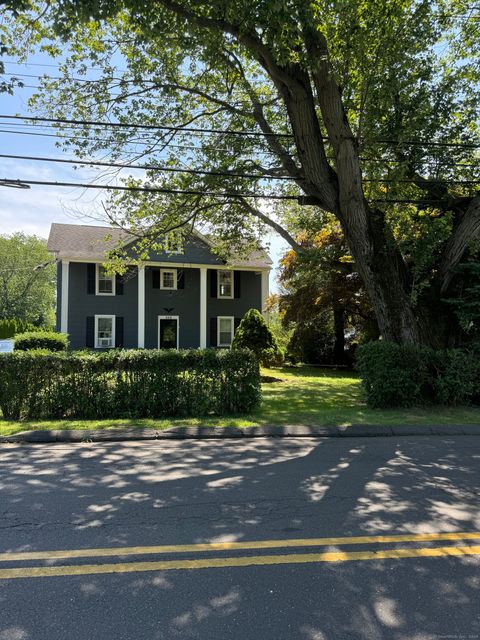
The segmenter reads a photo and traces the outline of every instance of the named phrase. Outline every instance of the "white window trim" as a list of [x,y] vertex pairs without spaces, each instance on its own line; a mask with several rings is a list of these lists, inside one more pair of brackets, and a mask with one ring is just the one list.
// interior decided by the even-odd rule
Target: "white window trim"
[[178,351],[179,345],[179,316],[167,315],[160,315],[162,316],[158,316],[157,339],[157,348],[160,349],[160,334],[161,320],[176,320],[177,322],[176,348]]
[[[229,270],[217,270],[217,298],[220,299],[233,299],[234,297],[234,272]],[[220,273],[227,273],[230,275],[231,283],[231,294],[230,296],[220,295]]]
[[[111,315],[107,314],[108,315],[95,315],[94,331],[95,341],[95,349],[106,349],[115,348],[116,324],[116,319],[115,315]],[[106,347],[99,344],[98,339],[98,320],[101,319],[106,319],[104,318],[112,319],[112,347]]]
[[[167,290],[177,290],[177,269],[160,269],[160,289]],[[163,285],[163,275],[166,273],[172,273],[173,275],[173,287],[167,287]]]
[[[234,317],[230,316],[217,316],[217,346],[222,347],[230,347],[233,341],[235,330],[235,321]],[[231,340],[228,344],[220,342],[220,320],[231,320]]]
[[114,273],[111,277],[112,279],[112,292],[110,293],[104,292],[100,292],[99,289],[99,279],[100,267],[104,265],[97,263],[96,262],[96,274],[95,278],[96,286],[96,295],[99,296],[115,296],[116,294],[116,278]]

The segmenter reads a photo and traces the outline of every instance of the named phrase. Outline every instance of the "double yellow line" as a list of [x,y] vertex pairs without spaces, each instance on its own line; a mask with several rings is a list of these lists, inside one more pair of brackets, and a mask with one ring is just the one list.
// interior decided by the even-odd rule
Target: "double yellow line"
[[[50,566],[28,566],[0,569],[0,579],[26,578],[156,571],[238,567],[350,561],[429,557],[480,555],[480,545],[441,546],[439,547],[415,547],[384,549],[368,551],[330,551],[318,553],[299,553],[187,559],[101,564],[85,564]],[[40,560],[52,561],[66,559],[117,557],[173,554],[296,548],[331,546],[400,543],[480,540],[480,532],[441,533],[319,538],[276,540],[263,540],[244,542],[201,543],[186,545],[161,545],[46,551],[0,553],[0,562],[20,562]]]

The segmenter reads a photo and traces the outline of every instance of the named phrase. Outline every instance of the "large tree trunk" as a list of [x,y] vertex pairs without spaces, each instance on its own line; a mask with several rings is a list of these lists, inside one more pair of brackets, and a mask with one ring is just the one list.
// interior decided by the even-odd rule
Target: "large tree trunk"
[[[256,30],[247,31],[243,26],[214,11],[212,16],[194,10],[194,2],[187,5],[176,0],[159,0],[160,4],[199,27],[227,34],[251,52],[271,79],[286,107],[295,143],[295,153],[291,155],[269,125],[259,101],[254,98],[252,115],[265,135],[272,153],[277,155],[282,167],[296,182],[303,192],[323,210],[331,212],[339,219],[356,265],[372,303],[383,339],[404,344],[428,344],[431,340],[425,318],[429,315],[414,309],[409,296],[410,289],[409,274],[398,247],[386,226],[382,213],[371,208],[365,199],[357,141],[350,127],[333,67],[330,62],[327,41],[319,28],[310,3],[300,3],[299,24],[305,47],[306,59],[301,62],[279,60],[270,46]],[[442,275],[447,286],[453,265],[459,260],[469,234],[480,227],[480,208],[476,205],[465,220],[459,226],[456,236],[447,248]],[[326,153],[325,130],[328,138],[329,154]],[[330,148],[333,152],[335,162],[330,165]],[[246,82],[247,95],[252,93],[252,87]],[[240,77],[245,78],[241,68]]]
[[383,339],[403,344],[419,344],[427,340],[427,335],[421,328],[408,296],[408,275],[396,244],[387,231],[381,212],[368,210],[368,231],[364,235],[351,233],[351,226],[343,224],[345,235],[357,268],[371,301]]
[[403,343],[422,343],[422,335],[408,296],[408,271],[395,241],[387,229],[382,212],[370,208],[364,196],[358,145],[345,113],[340,90],[330,63],[327,42],[319,31],[307,28],[304,33],[307,50],[310,58],[313,79],[323,119],[334,154],[338,185],[338,200],[333,212],[341,222],[348,244],[373,306],[382,336],[386,340]]

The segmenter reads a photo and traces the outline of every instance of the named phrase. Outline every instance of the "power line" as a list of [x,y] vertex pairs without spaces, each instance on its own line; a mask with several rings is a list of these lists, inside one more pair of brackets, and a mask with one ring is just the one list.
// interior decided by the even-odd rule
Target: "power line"
[[[58,124],[69,124],[85,126],[102,126],[110,128],[128,128],[152,130],[185,131],[192,133],[209,133],[235,135],[242,136],[271,137],[294,138],[293,134],[271,133],[267,133],[252,131],[245,131],[187,127],[162,125],[144,125],[115,122],[58,118],[50,118],[34,116],[21,116],[0,114],[0,118],[31,121],[36,122],[46,122]],[[372,144],[390,144],[398,146],[423,146],[427,147],[432,146],[437,147],[456,148],[454,147],[473,149],[480,148],[480,143],[465,143],[434,141],[381,139],[365,140],[364,142]],[[328,140],[327,136],[322,138]]]
[[[92,140],[89,136],[72,135],[66,135],[43,133],[38,132],[22,131],[8,130],[0,129],[0,133],[32,136],[47,137],[59,139]],[[208,145],[197,146],[193,145],[183,145],[169,142],[164,144],[165,148],[186,149],[196,151],[200,151],[208,149],[227,151],[231,152],[230,148]],[[128,140],[123,143],[125,144],[152,147],[154,143],[140,140]],[[102,142],[111,144],[114,140],[96,137],[95,142]],[[275,155],[272,152],[265,149],[260,152],[263,154]]]
[[[248,193],[220,192],[215,192],[196,190],[186,190],[156,187],[142,187],[111,185],[76,183],[52,181],[15,179],[0,179],[0,186],[27,188],[31,185],[35,185],[61,187],[67,187],[104,190],[113,190],[135,192],[159,193],[177,195],[193,195],[232,199],[245,198],[295,201],[302,205],[317,205],[317,199],[314,197],[301,195],[297,196],[291,196],[266,193],[268,194]],[[371,202],[380,203],[400,203],[419,204],[427,207],[431,207],[436,203],[441,203],[445,201],[439,198],[426,200],[412,199],[372,199]]]
[[241,198],[269,199],[280,200],[293,200],[298,201],[298,196],[290,196],[266,193],[267,194],[247,193],[221,192],[212,192],[193,189],[178,189],[144,186],[140,187],[130,186],[110,185],[75,183],[55,181],[29,180],[24,179],[0,179],[0,185],[11,186],[17,185],[37,185],[67,187],[78,187],[88,189],[117,190],[122,191],[160,193],[178,195],[194,195],[207,196],[219,198],[232,198],[236,199]]
[[215,134],[245,136],[256,136],[282,138],[293,138],[293,134],[271,133],[266,133],[254,131],[246,131],[204,128],[199,128],[165,125],[131,124],[116,122],[68,119],[51,118],[28,116],[0,115],[0,118],[31,121],[36,122],[46,122],[60,124],[69,124],[85,126],[103,126],[109,128],[129,128],[151,130],[180,131],[184,131],[192,133],[213,133]]
[[[148,164],[124,163],[90,160],[80,160],[8,154],[0,154],[0,158],[59,163],[76,165],[93,166],[123,168],[129,168],[143,170],[151,170],[175,173],[183,173],[195,175],[207,175],[223,177],[235,177],[261,180],[288,181],[293,181],[297,179],[291,176],[277,176],[249,173],[244,173],[198,169],[170,167]],[[365,178],[362,182],[371,183],[393,183],[416,184],[417,180],[412,179],[374,178]],[[480,184],[480,180],[426,179],[431,184],[452,184],[469,185]]]
[[[144,84],[149,84],[153,86],[143,86],[140,91],[150,91],[160,88],[157,81],[139,78],[125,79],[111,76],[106,78],[105,77],[94,79],[90,78],[68,77],[68,81],[87,84],[102,85],[103,90],[108,90],[110,95],[114,97],[129,95],[125,93],[112,93],[110,89],[123,89],[128,92],[128,87],[121,85],[131,85],[138,87]],[[65,78],[60,76],[42,75],[3,71],[0,75],[7,76],[11,76],[11,79],[24,78],[32,78],[37,80],[54,81],[65,81]],[[234,106],[240,106],[251,105],[251,102],[247,100],[233,100],[228,103]],[[38,89],[45,88],[40,85],[33,85],[27,84],[22,82],[22,87]],[[162,100],[167,99],[171,101],[172,97],[162,96]],[[107,86],[112,82],[112,86]],[[174,102],[178,102],[178,100],[172,100]]]
[[0,154],[0,158],[16,159],[81,165],[85,165],[124,168],[129,168],[145,170],[153,170],[165,172],[182,173],[197,175],[207,175],[227,177],[232,177],[273,180],[285,180],[292,181],[296,179],[290,176],[276,176],[248,173],[242,173],[185,168],[178,168],[161,166],[149,164],[123,163],[89,160],[78,160],[32,156],[28,156],[8,154]]

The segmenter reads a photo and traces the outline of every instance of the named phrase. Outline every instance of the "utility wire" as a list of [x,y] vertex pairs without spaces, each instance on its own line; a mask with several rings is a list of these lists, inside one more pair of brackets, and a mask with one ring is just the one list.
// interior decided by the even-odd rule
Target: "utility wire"
[[[115,122],[88,120],[57,118],[50,118],[34,116],[21,116],[0,114],[0,118],[20,120],[25,120],[35,122],[48,122],[58,124],[69,124],[85,126],[103,126],[109,128],[129,128],[150,130],[185,131],[192,133],[211,133],[243,136],[266,137],[294,138],[293,134],[271,133],[267,133],[252,131],[245,131],[187,127],[160,125],[144,125]],[[381,139],[363,141],[372,144],[392,144],[398,146],[419,146],[430,147],[428,146],[454,148],[456,147],[473,149],[480,148],[480,143],[464,143],[433,141]],[[329,140],[324,135],[323,140]]]
[[[91,140],[91,138],[87,136],[71,135],[72,136],[65,135],[44,133],[24,131],[17,131],[0,129],[0,133],[45,137],[60,139]],[[190,145],[183,145],[169,142],[164,144],[165,148],[190,149],[188,150],[201,151],[207,149],[230,151],[231,153],[231,149],[224,147],[220,147],[217,145],[204,145],[200,146]],[[152,141],[148,142],[144,140],[128,140],[123,142],[123,144],[134,145],[138,145],[152,147],[153,145]],[[107,143],[111,144],[114,140],[102,138],[95,138],[95,141]],[[259,153],[263,154],[275,155],[272,152],[265,149]],[[162,145],[162,142],[158,140],[158,144]]]
[[[0,154],[0,158],[16,159],[23,160],[48,162],[89,166],[113,167],[118,168],[130,168],[142,170],[152,170],[164,172],[183,173],[197,175],[209,175],[223,177],[235,177],[262,180],[287,181],[293,181],[297,179],[290,176],[277,176],[249,173],[242,173],[201,169],[169,167],[149,164],[123,163],[89,160],[80,160],[7,154]],[[471,185],[480,184],[480,180],[427,179],[430,184],[450,184]],[[415,184],[417,181],[413,179],[371,178],[373,179],[365,178],[362,182],[371,183],[396,183]]]
[[0,115],[0,118],[20,120],[25,120],[35,122],[46,122],[58,124],[69,124],[85,126],[103,126],[109,128],[129,128],[150,130],[183,131],[194,133],[213,133],[215,134],[245,136],[285,138],[293,138],[293,134],[271,133],[265,133],[253,131],[246,131],[188,127],[164,125],[149,125],[131,124],[116,122],[85,120],[51,118],[28,116]]
[[121,168],[129,168],[145,170],[152,170],[165,172],[182,173],[197,175],[209,175],[227,177],[235,177],[244,178],[289,181],[295,180],[295,178],[288,176],[274,176],[250,173],[243,173],[185,168],[178,168],[161,166],[149,164],[122,163],[88,160],[77,160],[32,156],[27,156],[8,154],[0,154],[0,158],[18,159],[59,163],[90,166],[114,167]]
[[[36,185],[62,187],[78,187],[88,189],[113,190],[135,192],[144,192],[183,195],[191,195],[208,196],[216,198],[223,198],[232,199],[245,198],[295,201],[302,205],[317,205],[316,198],[302,195],[296,196],[291,196],[268,193],[246,193],[224,192],[216,192],[197,190],[186,190],[144,186],[140,187],[128,186],[76,183],[53,181],[30,180],[18,179],[11,179],[5,178],[0,180],[0,186],[24,188],[28,188],[28,185]],[[429,199],[428,200],[410,199],[374,199],[370,202],[383,203],[403,203],[418,204],[428,207],[433,206],[433,203],[440,203],[444,201],[441,199]]]
[[[0,75],[7,76],[12,76],[13,79],[20,78],[30,78],[49,81],[60,81],[64,82],[67,80],[73,82],[92,84],[101,84],[106,85],[109,83],[117,83],[110,87],[105,85],[105,89],[120,89],[122,84],[126,84],[138,86],[144,83],[154,85],[150,87],[143,87],[142,90],[153,90],[159,88],[156,80],[138,78],[126,79],[114,77],[92,79],[75,77],[70,77],[66,78],[61,76],[40,75],[14,72],[9,72],[3,71]],[[235,100],[229,103],[236,106],[251,105],[251,101],[247,100]],[[31,88],[43,88],[39,85],[30,85],[21,83],[26,87]],[[124,95],[122,92],[117,94],[110,94],[119,96]]]
[[146,192],[185,195],[194,195],[207,196],[219,198],[247,198],[264,199],[287,200],[294,200],[298,201],[298,196],[289,196],[270,193],[263,194],[251,193],[217,192],[212,192],[193,189],[178,189],[142,186],[143,187],[112,185],[92,184],[52,181],[13,179],[0,179],[0,186],[4,185],[6,186],[37,185],[71,187],[77,187],[89,189],[97,189],[114,190],[136,192]]

